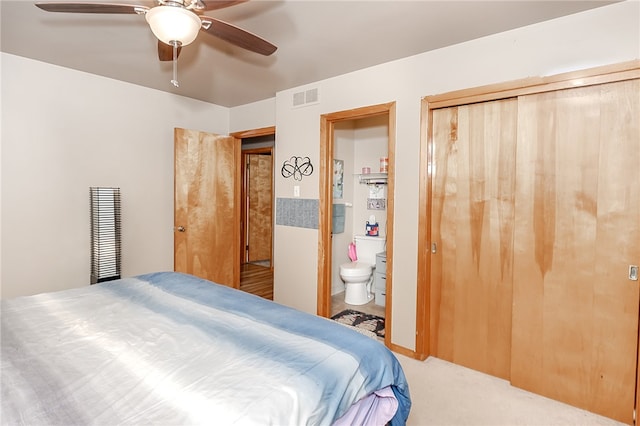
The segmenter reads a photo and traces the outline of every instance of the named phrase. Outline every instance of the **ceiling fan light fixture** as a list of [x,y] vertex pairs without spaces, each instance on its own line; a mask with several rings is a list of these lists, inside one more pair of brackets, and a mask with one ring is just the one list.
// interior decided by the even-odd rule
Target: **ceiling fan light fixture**
[[183,46],[187,45],[193,42],[197,36],[202,24],[200,18],[194,13],[181,7],[173,6],[158,6],[148,10],[145,17],[154,35],[161,41],[167,44],[172,45],[176,42]]

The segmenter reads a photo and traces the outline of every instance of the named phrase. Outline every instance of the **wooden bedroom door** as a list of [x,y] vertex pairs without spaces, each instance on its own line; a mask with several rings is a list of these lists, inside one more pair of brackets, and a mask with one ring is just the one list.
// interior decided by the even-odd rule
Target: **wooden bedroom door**
[[433,112],[433,133],[434,167],[431,219],[433,248],[431,258],[431,353],[440,358],[502,378],[509,379],[510,358],[512,283],[512,245],[513,237],[517,100],[510,99],[438,109]]
[[240,236],[240,146],[233,137],[213,134],[198,131],[176,128],[174,135],[175,150],[174,231],[174,267],[176,271],[192,274],[218,283],[237,288],[239,287],[240,268],[239,250]]
[[515,216],[512,363],[511,380],[514,385],[629,424],[633,422],[637,362],[639,303],[639,282],[629,279],[629,264],[638,265],[640,258],[640,117],[640,79],[524,96],[519,98],[516,205]]

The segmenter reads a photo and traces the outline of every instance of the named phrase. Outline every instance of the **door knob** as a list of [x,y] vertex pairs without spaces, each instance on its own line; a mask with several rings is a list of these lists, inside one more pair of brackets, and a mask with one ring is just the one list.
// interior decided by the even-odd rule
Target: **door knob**
[[173,229],[176,230],[179,232],[184,232],[186,231],[185,227],[181,226],[179,226]]

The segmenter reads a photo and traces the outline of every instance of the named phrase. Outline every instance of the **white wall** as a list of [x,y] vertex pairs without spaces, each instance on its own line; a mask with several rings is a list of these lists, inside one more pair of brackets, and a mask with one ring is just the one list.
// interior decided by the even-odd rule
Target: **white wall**
[[[389,132],[388,115],[380,115],[373,117],[357,120],[354,138],[354,167],[355,173],[360,173],[363,166],[370,167],[372,173],[378,173],[380,169],[380,157],[388,157]],[[354,234],[365,234],[366,224],[369,220],[370,216],[374,216],[379,225],[379,237],[385,237],[387,232],[387,210],[368,210],[367,205],[370,189],[369,185],[361,184],[357,178],[354,182],[354,215],[353,220]],[[387,185],[382,185],[385,196],[389,194]]]
[[354,175],[354,144],[355,122],[351,121],[337,122],[334,131],[334,158],[344,161],[343,190],[343,199],[333,199],[334,203],[338,204],[342,203],[347,205],[345,208],[345,224],[344,233],[334,234],[332,240],[332,284],[331,295],[336,294],[344,291],[344,283],[341,278],[339,272],[340,265],[350,261],[348,254],[348,246],[353,240],[354,194],[354,182],[357,180]]
[[230,133],[273,126],[275,123],[275,98],[271,98],[240,106],[231,108],[230,113],[230,118],[229,131]]
[[[319,164],[319,116],[324,114],[393,101],[397,103],[395,183],[395,216],[393,249],[392,342],[409,349],[415,349],[419,154],[420,150],[420,100],[424,96],[477,86],[536,76],[553,75],[561,72],[621,62],[640,58],[640,2],[620,3],[430,52],[281,92],[276,95],[276,165],[293,155],[310,157],[315,167]],[[277,226],[275,230],[275,300],[309,312],[316,312],[317,288],[317,257],[318,235],[316,230]],[[319,88],[321,103],[303,108],[291,108],[292,93],[312,88]],[[319,198],[319,174],[315,173],[299,182],[302,198]],[[275,197],[291,197],[293,183],[276,175]]]
[[122,188],[123,276],[173,268],[173,128],[182,127],[224,134],[228,133],[229,109],[215,105],[3,53],[1,93],[2,101],[1,159],[2,235],[1,297],[5,298],[83,286],[89,284],[89,186],[116,186]]

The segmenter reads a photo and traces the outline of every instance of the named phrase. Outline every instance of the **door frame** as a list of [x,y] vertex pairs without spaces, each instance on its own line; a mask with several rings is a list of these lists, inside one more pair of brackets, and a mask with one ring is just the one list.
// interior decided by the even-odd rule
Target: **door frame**
[[[241,174],[242,186],[239,197],[243,197],[245,192],[244,171],[244,154],[241,149],[242,139],[255,137],[275,135],[277,127],[273,126],[234,132],[229,135],[235,138],[235,142],[239,145],[241,153],[239,161],[241,162],[240,167],[242,170]],[[244,261],[245,246],[244,241],[245,236],[244,215],[245,204],[244,199],[241,199],[241,206],[242,213],[240,229],[240,264]],[[270,267],[272,270],[274,266],[273,257],[273,231],[275,214],[272,214],[271,257]],[[273,199],[274,181],[274,174],[272,169],[272,197]],[[270,149],[273,161],[274,158],[274,150],[272,146]],[[271,165],[275,165],[274,160]]]
[[319,205],[318,240],[317,312],[319,316],[327,317],[331,315],[332,246],[332,235],[333,167],[334,133],[336,123],[388,114],[388,154],[389,160],[387,216],[387,288],[385,308],[385,346],[391,347],[392,295],[393,247],[394,176],[396,125],[396,102],[381,104],[326,114],[321,115],[320,138]]
[[[423,360],[432,354],[430,344],[432,330],[431,317],[431,247],[432,241],[430,216],[432,195],[432,184],[434,168],[434,146],[431,133],[433,113],[435,109],[472,103],[496,100],[526,95],[601,84],[640,78],[640,61],[636,60],[627,62],[565,73],[552,76],[531,78],[461,90],[437,95],[423,97],[421,105],[421,132],[419,201],[418,251],[416,341],[416,359]],[[640,357],[637,357],[636,384],[636,407],[640,406]],[[640,355],[640,337],[637,350]]]

